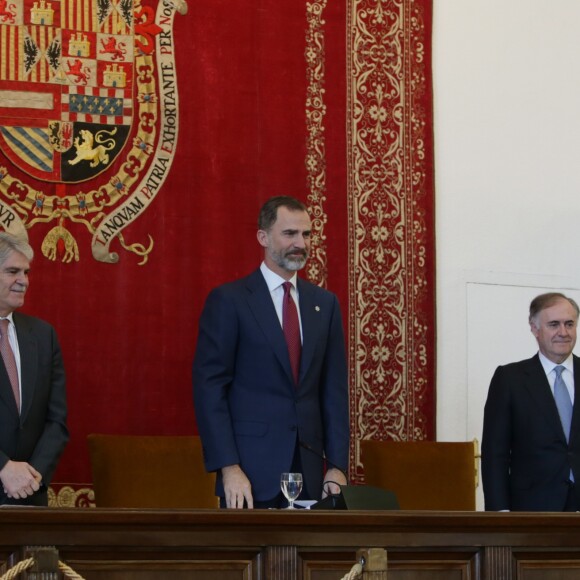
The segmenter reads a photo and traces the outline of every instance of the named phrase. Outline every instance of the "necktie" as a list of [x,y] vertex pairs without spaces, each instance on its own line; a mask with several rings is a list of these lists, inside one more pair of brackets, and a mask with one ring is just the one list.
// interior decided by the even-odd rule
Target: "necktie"
[[284,291],[283,304],[283,330],[288,347],[291,365],[295,383],[298,384],[301,352],[301,344],[300,329],[297,309],[296,304],[293,299],[291,293],[292,284],[289,282],[283,282]]
[[559,365],[555,367],[556,378],[554,385],[554,395],[556,403],[566,438],[567,442],[569,438],[573,407],[570,396],[567,388],[562,377],[562,373],[566,367]]
[[15,358],[9,342],[8,332],[9,320],[3,318],[0,322],[0,350],[5,367],[11,384],[17,408],[20,412],[20,399],[18,373]]

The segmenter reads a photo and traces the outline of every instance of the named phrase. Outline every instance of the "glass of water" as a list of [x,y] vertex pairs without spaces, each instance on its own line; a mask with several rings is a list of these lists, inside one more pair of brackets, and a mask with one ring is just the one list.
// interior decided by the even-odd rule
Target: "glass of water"
[[303,481],[301,473],[282,473],[281,478],[281,489],[289,504],[288,509],[294,509],[294,502],[300,494],[302,489]]

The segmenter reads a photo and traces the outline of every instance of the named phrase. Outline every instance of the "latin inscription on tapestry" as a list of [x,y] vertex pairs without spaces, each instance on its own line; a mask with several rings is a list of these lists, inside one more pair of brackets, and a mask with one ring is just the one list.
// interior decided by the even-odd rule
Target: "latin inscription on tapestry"
[[121,247],[136,254],[143,265],[153,247],[153,239],[131,243],[124,239],[123,230],[145,212],[159,191],[171,167],[177,142],[178,103],[173,42],[173,23],[176,6],[182,13],[186,11],[185,3],[150,0],[0,0],[0,202],[0,226],[14,235],[24,236],[31,227],[50,224],[40,249],[48,259],[68,262],[80,260],[79,243],[69,228],[71,224],[82,224],[91,242],[92,255],[99,261],[116,263],[120,256],[109,248],[115,239]]

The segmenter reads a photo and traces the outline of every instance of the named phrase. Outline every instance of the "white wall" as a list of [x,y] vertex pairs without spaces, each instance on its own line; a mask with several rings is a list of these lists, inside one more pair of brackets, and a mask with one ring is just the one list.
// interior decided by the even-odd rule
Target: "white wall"
[[548,289],[558,289],[580,299],[580,43],[580,2],[573,0],[434,0],[433,66],[436,175],[438,356],[437,439],[450,441],[481,438],[482,413],[489,382],[496,365],[531,356],[536,350],[536,343],[527,326],[527,308],[532,297]]

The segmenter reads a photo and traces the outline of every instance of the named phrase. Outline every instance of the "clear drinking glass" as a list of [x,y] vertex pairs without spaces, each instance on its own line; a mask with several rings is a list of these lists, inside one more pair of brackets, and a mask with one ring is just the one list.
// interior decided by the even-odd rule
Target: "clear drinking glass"
[[300,494],[302,489],[303,481],[301,473],[282,473],[281,478],[281,489],[289,504],[288,509],[294,509],[294,502]]

